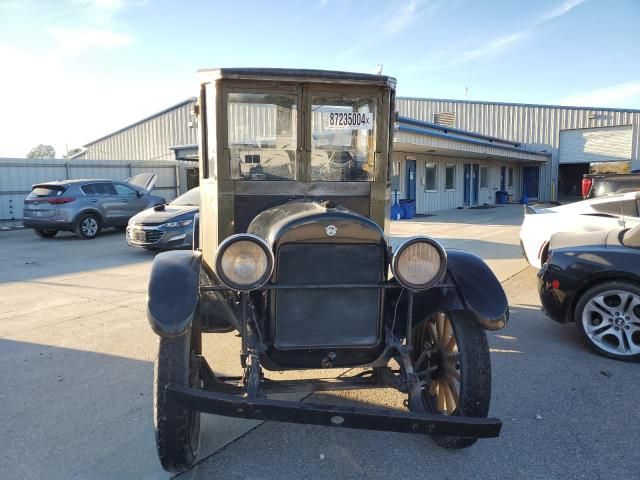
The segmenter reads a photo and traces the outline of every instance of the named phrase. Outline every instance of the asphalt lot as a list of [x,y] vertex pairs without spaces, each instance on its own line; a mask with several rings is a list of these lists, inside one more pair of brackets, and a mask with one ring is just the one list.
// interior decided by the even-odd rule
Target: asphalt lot
[[[468,249],[485,258],[503,282],[512,306],[511,322],[505,330],[490,335],[493,366],[493,396],[491,414],[505,421],[500,439],[481,441],[470,449],[454,452],[439,449],[428,437],[284,424],[251,422],[204,415],[202,461],[179,478],[386,478],[398,476],[452,478],[639,478],[640,409],[636,406],[640,393],[638,366],[606,359],[591,353],[581,342],[574,327],[555,324],[541,314],[535,288],[535,273],[520,256],[517,236],[521,207],[508,206],[485,210],[452,211],[425,218],[393,223],[394,240],[419,233],[432,235],[451,247]],[[39,239],[29,231],[0,232],[0,451],[0,479],[170,478],[160,467],[155,454],[151,414],[152,364],[158,342],[144,318],[146,285],[153,253],[127,247],[121,232],[110,232],[89,243],[64,233],[50,240]],[[238,340],[233,334],[205,336],[205,351],[216,371],[238,373]],[[377,403],[400,407],[402,398],[389,390],[316,395],[314,401]]]

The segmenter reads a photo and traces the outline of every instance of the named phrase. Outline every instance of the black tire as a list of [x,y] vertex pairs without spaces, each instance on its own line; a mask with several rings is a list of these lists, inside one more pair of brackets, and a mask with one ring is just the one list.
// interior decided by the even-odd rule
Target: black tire
[[35,230],[36,235],[37,235],[42,238],[53,238],[58,232],[58,230],[38,229]]
[[[486,333],[469,312],[463,311],[451,311],[438,313],[419,325],[415,332],[414,362],[418,359],[425,349],[433,351],[431,358],[416,366],[416,371],[420,372],[429,367],[438,366],[437,370],[426,374],[430,377],[431,383],[426,386],[422,396],[422,407],[426,412],[456,416],[477,417],[487,417],[489,410],[491,394],[491,365]],[[434,342],[430,324],[438,325],[438,314],[449,320],[453,333],[445,343],[450,344],[452,337],[455,344],[447,360],[446,347],[437,347],[438,341]],[[433,436],[434,440],[439,446],[450,449],[461,449],[473,445],[478,439],[451,436]],[[445,411],[440,408],[438,398],[446,395],[440,390],[442,383],[446,383],[445,391],[453,392],[457,385],[457,401],[455,397],[456,393],[451,393],[451,398],[455,400],[452,406],[444,406]],[[433,394],[434,384],[436,390]]]
[[76,227],[75,231],[77,236],[81,239],[86,240],[95,238],[100,232],[102,227],[100,219],[96,215],[92,214],[82,214],[78,219],[76,223]]
[[160,462],[163,468],[170,472],[181,472],[193,464],[197,456],[200,437],[200,413],[186,409],[165,400],[165,387],[170,383],[183,386],[201,386],[200,376],[191,371],[191,361],[193,352],[199,351],[199,339],[189,331],[185,335],[175,338],[168,338],[160,337],[159,342],[158,354],[154,367],[153,400],[154,426],[157,450]]
[[[590,288],[581,295],[576,305],[574,313],[574,320],[581,335],[591,349],[603,356],[617,360],[630,361],[640,361],[640,351],[640,306],[638,302],[640,298],[640,286],[634,283],[619,280],[600,283]],[[596,300],[604,309],[588,309],[592,300]],[[625,352],[620,352],[621,347]]]

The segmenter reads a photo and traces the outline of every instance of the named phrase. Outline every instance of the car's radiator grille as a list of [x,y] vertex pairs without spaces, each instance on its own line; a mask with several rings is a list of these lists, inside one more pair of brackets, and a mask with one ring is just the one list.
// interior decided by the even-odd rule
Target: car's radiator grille
[[[275,291],[274,345],[279,349],[360,346],[371,346],[379,341],[379,314],[380,290],[373,288],[323,288],[319,289],[284,289]],[[372,284],[382,281],[382,248],[377,245],[311,244],[287,244],[278,249],[277,268],[277,282],[281,284]]]
[[153,243],[154,243],[160,240],[164,234],[164,232],[160,231],[146,231],[146,242]]

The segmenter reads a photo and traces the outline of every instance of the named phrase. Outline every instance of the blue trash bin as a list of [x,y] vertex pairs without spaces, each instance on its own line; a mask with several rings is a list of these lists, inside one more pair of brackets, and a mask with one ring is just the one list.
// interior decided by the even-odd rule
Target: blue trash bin
[[391,206],[390,213],[390,219],[393,220],[400,220],[404,218],[404,210],[400,204],[396,203]]
[[415,213],[415,200],[408,199],[400,200],[400,204],[403,210],[405,219],[412,219]]

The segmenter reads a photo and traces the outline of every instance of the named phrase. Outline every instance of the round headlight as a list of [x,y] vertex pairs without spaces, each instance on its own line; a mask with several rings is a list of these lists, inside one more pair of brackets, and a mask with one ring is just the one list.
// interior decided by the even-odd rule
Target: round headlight
[[401,285],[412,290],[422,290],[427,289],[439,282],[442,278],[446,270],[447,263],[445,249],[436,241],[426,237],[417,237],[408,240],[402,244],[394,254],[392,262],[392,272]]
[[272,273],[274,263],[272,251],[266,243],[261,238],[251,234],[238,234],[229,237],[220,244],[216,253],[215,266],[216,273],[221,281],[227,286],[236,290],[247,291],[259,288],[269,281]]

